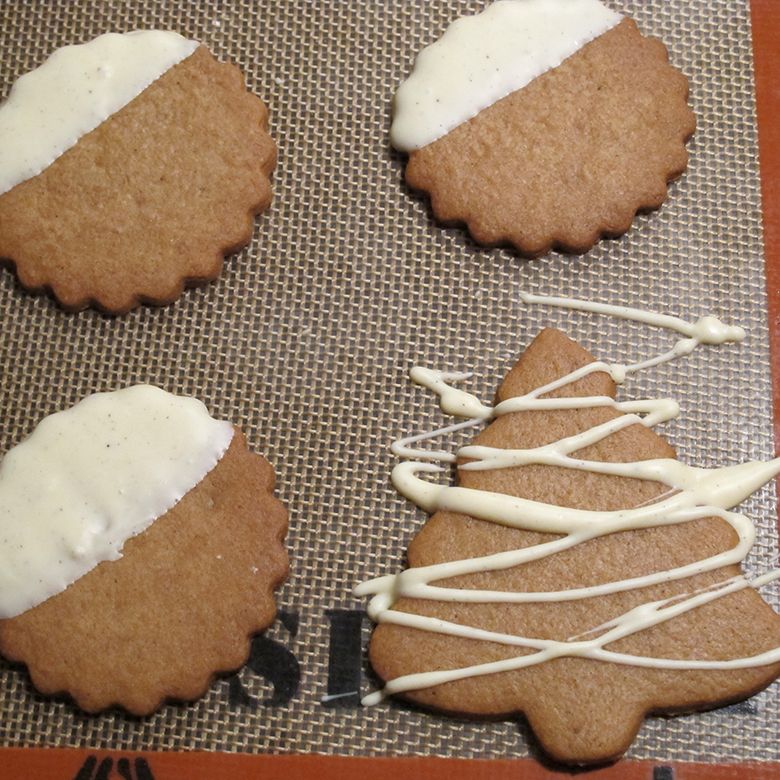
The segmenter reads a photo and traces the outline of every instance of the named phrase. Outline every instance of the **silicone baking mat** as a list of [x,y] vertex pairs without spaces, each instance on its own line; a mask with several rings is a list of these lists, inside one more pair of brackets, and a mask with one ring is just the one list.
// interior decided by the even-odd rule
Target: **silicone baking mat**
[[[410,193],[402,183],[402,158],[387,147],[391,95],[421,47],[434,40],[456,16],[480,10],[480,1],[359,2],[272,0],[233,2],[4,2],[0,4],[0,94],[57,46],[86,40],[108,30],[165,27],[199,39],[243,68],[251,88],[268,102],[279,151],[273,206],[259,221],[251,246],[228,261],[218,282],[188,292],[174,305],[111,318],[92,312],[65,314],[47,299],[22,292],[10,272],[0,272],[0,414],[3,452],[28,434],[38,419],[94,391],[144,381],[203,398],[215,415],[234,421],[277,467],[279,495],[289,504],[292,574],[279,594],[280,620],[253,648],[249,666],[221,681],[197,704],[166,707],[151,719],[134,719],[115,712],[92,718],[34,693],[23,669],[0,662],[0,746],[22,746],[512,757],[530,754],[527,729],[514,721],[469,724],[392,703],[361,709],[356,696],[375,685],[361,655],[369,628],[350,589],[361,579],[401,568],[406,544],[425,518],[390,487],[390,440],[441,418],[428,398],[405,378],[412,363],[475,370],[472,386],[488,399],[516,356],[542,326],[555,323],[605,359],[652,355],[668,338],[640,326],[520,304],[519,291],[565,294],[675,313],[690,319],[711,312],[747,327],[750,339],[738,347],[706,352],[646,374],[632,383],[631,394],[675,395],[685,415],[666,431],[684,459],[702,465],[772,456],[771,396],[748,3],[729,0],[607,0],[669,45],[672,61],[689,76],[699,127],[690,147],[692,165],[660,212],[639,218],[629,235],[603,243],[582,258],[555,254],[528,262],[507,250],[478,248],[458,229],[442,229],[432,221],[425,200]],[[780,758],[780,707],[776,685],[742,705],[706,714],[647,721],[628,755],[665,761],[767,760]],[[753,566],[767,565],[777,552],[775,491],[770,485],[746,506],[759,528]]]

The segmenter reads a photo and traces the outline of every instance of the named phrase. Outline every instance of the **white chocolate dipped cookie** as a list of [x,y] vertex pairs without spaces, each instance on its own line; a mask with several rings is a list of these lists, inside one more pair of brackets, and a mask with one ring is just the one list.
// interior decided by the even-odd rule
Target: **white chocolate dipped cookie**
[[687,104],[688,85],[684,75],[669,65],[664,45],[642,35],[635,24],[596,0],[497,0],[481,13],[455,20],[440,39],[418,54],[412,73],[395,94],[391,143],[409,156],[405,175],[410,186],[429,194],[434,215],[443,223],[463,223],[480,244],[513,244],[522,254],[537,255],[554,248],[575,252],[586,252],[602,236],[618,236],[628,230],[637,212],[659,207],[667,195],[667,183],[681,174],[688,164],[685,143],[695,129],[695,119]]
[[[412,369],[412,379],[438,394],[443,411],[464,420],[447,428],[398,440],[392,450],[404,460],[393,471],[393,483],[402,494],[433,515],[408,547],[409,569],[362,583],[355,593],[372,597],[368,613],[378,624],[370,644],[370,659],[386,686],[363,700],[371,705],[394,693],[429,708],[478,717],[524,714],[545,750],[557,760],[584,765],[616,758],[627,749],[647,713],[703,709],[746,698],[780,675],[780,620],[757,591],[780,577],[778,569],[748,579],[740,568],[756,537],[752,522],[734,508],[780,472],[780,459],[705,469],[684,465],[653,428],[680,413],[673,399],[615,400],[615,387],[641,370],[687,355],[696,348],[740,341],[745,332],[709,316],[692,323],[670,316],[580,301],[525,296],[526,303],[547,303],[622,317],[675,331],[680,337],[665,353],[638,363],[617,364],[599,361],[558,331],[544,330],[502,382],[495,407],[454,386],[469,375],[421,368]],[[471,444],[453,452],[420,446],[423,442],[487,424]],[[459,484],[452,486],[435,479],[443,469],[439,464],[457,464]]]
[[65,308],[75,310],[91,305],[112,313],[123,313],[142,303],[166,304],[178,297],[186,283],[215,279],[221,269],[224,255],[245,245],[252,235],[253,216],[266,208],[272,199],[269,176],[275,164],[275,146],[267,132],[267,110],[260,99],[247,92],[240,72],[235,66],[217,62],[203,45],[168,31],[138,31],[124,34],[108,33],[87,43],[59,48],[38,68],[18,79],[0,110],[0,257],[14,264],[21,284],[31,290],[49,290]]
[[281,543],[287,528],[286,510],[273,495],[274,472],[265,459],[248,451],[243,435],[229,423],[213,419],[199,400],[175,396],[153,386],[142,385],[90,396],[71,408],[45,418],[28,439],[8,452],[0,464],[0,654],[27,665],[34,685],[43,693],[68,693],[80,708],[92,712],[118,705],[135,714],[149,714],[167,699],[191,700],[203,694],[216,673],[237,668],[246,660],[251,636],[271,623],[275,614],[273,590],[287,575],[287,557]]

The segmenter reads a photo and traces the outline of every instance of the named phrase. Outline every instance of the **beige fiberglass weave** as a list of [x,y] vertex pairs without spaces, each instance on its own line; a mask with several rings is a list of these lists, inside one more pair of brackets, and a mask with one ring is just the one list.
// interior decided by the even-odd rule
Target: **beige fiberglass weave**
[[[272,132],[280,147],[273,206],[260,220],[251,246],[228,262],[218,282],[187,293],[173,306],[112,319],[94,313],[64,314],[49,300],[24,294],[8,271],[0,273],[0,414],[3,451],[24,437],[40,417],[97,390],[145,380],[204,399],[214,413],[238,423],[278,469],[280,495],[290,505],[292,573],[279,598],[287,616],[270,633],[300,664],[300,685],[276,692],[285,705],[265,705],[273,689],[253,667],[214,686],[208,696],[192,706],[169,706],[151,719],[137,720],[115,713],[90,718],[33,693],[22,670],[0,663],[0,744],[480,756],[520,756],[529,752],[526,728],[513,723],[462,723],[390,703],[369,709],[322,706],[328,691],[329,622],[325,611],[363,608],[349,593],[356,581],[401,567],[406,543],[424,518],[389,485],[391,438],[438,418],[422,391],[406,382],[406,369],[415,362],[475,369],[474,387],[488,398],[525,343],[546,323],[558,324],[602,357],[647,355],[662,341],[646,328],[519,304],[520,290],[564,293],[695,316],[710,311],[747,326],[751,339],[738,348],[698,352],[690,359],[641,376],[632,391],[677,395],[686,417],[667,430],[685,459],[702,464],[770,455],[772,451],[759,193],[747,0],[608,0],[669,44],[674,62],[692,78],[692,102],[699,120],[690,169],[660,213],[645,217],[621,240],[603,243],[584,257],[521,261],[511,251],[476,248],[459,229],[442,230],[431,221],[425,202],[403,189],[401,159],[387,148],[390,96],[420,48],[435,39],[455,16],[483,7],[472,0],[394,2],[247,0],[240,2],[5,2],[0,3],[0,92],[59,45],[83,41],[106,31],[159,27],[199,38],[243,68],[252,87],[270,104]],[[630,754],[658,759],[780,759],[780,709],[776,686],[745,705],[722,712],[646,722]],[[760,527],[757,558],[766,563],[776,550],[774,494],[767,488],[748,507]],[[257,668],[294,670],[294,662],[259,643]],[[363,692],[373,684],[364,672]]]

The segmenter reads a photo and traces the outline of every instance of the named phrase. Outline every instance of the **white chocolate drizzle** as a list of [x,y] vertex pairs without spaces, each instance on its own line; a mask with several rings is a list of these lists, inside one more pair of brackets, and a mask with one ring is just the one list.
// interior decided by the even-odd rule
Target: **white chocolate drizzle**
[[216,466],[234,437],[231,423],[214,420],[201,402],[193,398],[178,397],[150,385],[138,385],[113,392],[93,394],[67,410],[50,415],[40,422],[29,438],[9,451],[0,463],[0,618],[15,617],[62,591],[101,562],[119,559],[124,542],[140,533],[171,508]]
[[421,51],[416,58],[412,73],[401,85],[395,94],[391,141],[398,150],[409,151],[428,145],[494,103],[525,86],[543,73],[556,67],[588,43],[618,24],[622,17],[596,0],[497,0],[480,14],[460,18],[452,23],[441,38]]
[[7,99],[0,107],[0,196],[18,184],[39,174],[84,136],[126,105],[173,66],[193,53],[199,44],[172,32],[153,30],[104,34],[85,44],[66,46],[55,51],[41,66],[19,78],[13,86]]
[[[376,623],[389,623],[436,633],[519,647],[533,652],[493,662],[455,669],[406,675],[389,681],[384,688],[363,698],[364,705],[375,704],[388,696],[466,678],[520,669],[563,657],[578,657],[626,665],[675,670],[730,670],[780,663],[780,647],[749,657],[722,660],[658,658],[614,652],[606,645],[655,626],[714,600],[748,587],[759,588],[780,578],[779,568],[751,580],[741,575],[696,592],[643,604],[578,636],[563,641],[506,634],[392,609],[399,598],[468,603],[531,603],[572,601],[637,589],[681,579],[744,561],[755,541],[755,528],[748,518],[732,510],[780,472],[780,458],[709,469],[689,466],[670,458],[624,463],[585,461],[571,455],[619,430],[638,423],[649,428],[677,417],[680,408],[672,399],[647,399],[619,402],[607,396],[541,398],[593,372],[606,372],[618,384],[636,372],[688,354],[699,346],[742,341],[746,332],[708,315],[691,324],[678,318],[631,308],[571,299],[522,294],[525,304],[539,303],[609,315],[671,330],[682,337],[667,351],[651,359],[627,365],[595,361],[525,395],[505,400],[494,407],[482,404],[475,396],[452,385],[471,375],[414,367],[410,378],[438,395],[443,412],[466,420],[438,430],[398,440],[392,446],[393,453],[407,460],[396,465],[391,476],[396,490],[429,513],[447,510],[509,527],[559,536],[551,541],[490,555],[414,568],[363,582],[354,591],[357,596],[372,596],[367,612]],[[614,533],[676,524],[707,517],[720,517],[733,527],[739,540],[734,547],[688,565],[633,578],[566,590],[523,592],[494,591],[436,586],[436,581],[458,576],[507,569],[545,558],[585,542]],[[598,511],[566,508],[498,493],[435,483],[419,477],[445,471],[434,463],[457,463],[465,470],[503,469],[533,463],[659,482],[669,488],[657,500],[629,509]],[[606,406],[624,414],[590,429],[542,446],[526,449],[506,449],[470,445],[455,452],[416,449],[413,445],[522,410],[580,409]]]

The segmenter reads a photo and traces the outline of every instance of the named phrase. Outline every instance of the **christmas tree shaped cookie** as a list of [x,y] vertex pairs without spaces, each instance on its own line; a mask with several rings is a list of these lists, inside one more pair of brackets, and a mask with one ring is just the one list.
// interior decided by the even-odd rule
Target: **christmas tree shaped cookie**
[[[752,523],[731,509],[780,471],[780,461],[752,463],[712,470],[691,468],[676,460],[674,450],[650,427],[677,414],[673,400],[615,402],[615,383],[626,367],[601,363],[559,331],[545,330],[535,339],[501,385],[494,409],[452,386],[466,377],[414,368],[413,378],[439,394],[444,411],[491,424],[457,453],[458,481],[453,487],[429,472],[440,470],[430,462],[449,459],[442,449],[425,452],[409,439],[395,444],[395,453],[409,458],[393,471],[395,487],[433,515],[409,545],[407,571],[363,583],[356,592],[374,596],[369,612],[379,623],[370,642],[370,662],[387,687],[365,698],[368,704],[395,693],[429,709],[481,718],[524,714],[545,750],[559,761],[584,764],[612,759],[626,751],[646,715],[704,709],[741,699],[763,688],[780,674],[780,619],[759,595],[756,587],[779,576],[774,571],[749,584],[739,565],[752,543]],[[693,326],[681,322],[680,350],[742,338],[743,333],[706,317]]]

